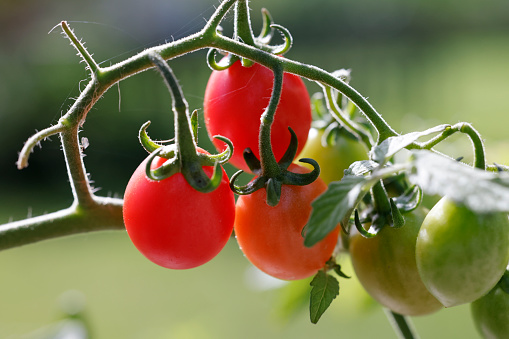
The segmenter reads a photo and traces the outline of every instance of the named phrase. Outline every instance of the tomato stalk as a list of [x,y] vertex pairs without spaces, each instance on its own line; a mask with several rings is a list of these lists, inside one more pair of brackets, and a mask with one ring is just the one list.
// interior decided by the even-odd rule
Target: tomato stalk
[[343,113],[341,109],[338,107],[336,102],[333,98],[332,88],[328,86],[323,86],[324,95],[326,100],[327,107],[332,114],[335,120],[347,129],[351,133],[358,137],[368,150],[372,148],[373,142],[371,138],[371,135],[355,122],[351,120],[349,116]]
[[419,337],[411,323],[409,318],[392,311],[384,308],[384,310],[389,321],[400,338],[407,339],[418,339]]
[[[174,121],[175,139],[174,144],[166,148],[173,157],[156,169],[152,170],[151,167],[153,161],[157,155],[161,155],[165,151],[165,147],[157,148],[150,156],[146,166],[146,176],[153,180],[163,180],[173,175],[178,172],[181,172],[188,183],[196,190],[204,193],[213,191],[219,186],[222,176],[222,171],[219,167],[219,161],[206,155],[200,155],[197,149],[196,138],[189,110],[188,104],[176,79],[171,69],[165,60],[155,53],[151,53],[149,57],[157,68],[164,80],[168,88],[172,98],[172,109],[174,113]],[[214,171],[211,179],[206,175],[202,167],[210,164],[214,164]],[[227,143],[228,147],[228,154],[222,162],[227,161],[233,152],[233,148],[231,143]],[[156,143],[151,142],[145,148],[147,149]],[[145,138],[140,137],[140,141],[144,142]],[[144,132],[146,124],[142,129]]]
[[259,141],[260,157],[259,161],[249,148],[244,151],[244,157],[251,170],[255,173],[259,173],[259,176],[245,186],[241,187],[235,185],[235,181],[243,171],[239,171],[232,176],[230,185],[233,191],[240,195],[246,195],[251,194],[265,186],[266,192],[267,204],[271,206],[275,206],[279,203],[281,195],[281,188],[283,184],[304,186],[310,184],[318,178],[320,170],[317,162],[311,159],[300,159],[301,162],[308,163],[312,165],[314,169],[308,173],[293,173],[287,170],[295,157],[297,149],[297,139],[295,134],[290,127],[291,139],[289,147],[279,162],[275,158],[271,143],[271,128],[281,95],[283,84],[283,70],[280,64],[276,64],[273,68],[274,78],[272,93],[267,107],[260,119]]

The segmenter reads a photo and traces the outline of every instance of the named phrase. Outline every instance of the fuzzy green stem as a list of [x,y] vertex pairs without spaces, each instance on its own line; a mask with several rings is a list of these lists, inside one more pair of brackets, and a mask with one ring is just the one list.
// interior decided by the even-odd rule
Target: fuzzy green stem
[[350,132],[359,138],[365,145],[369,151],[372,147],[372,141],[370,135],[363,130],[360,126],[350,119],[342,114],[341,110],[337,106],[336,101],[333,99],[331,87],[325,87],[325,93],[328,99],[326,100],[328,108],[334,113],[334,118],[341,124]]
[[347,83],[328,72],[315,66],[303,64],[289,59],[278,57],[270,53],[262,51],[251,46],[237,42],[227,37],[222,36],[218,36],[214,43],[214,47],[222,50],[229,51],[235,54],[252,60],[269,68],[273,68],[273,66],[281,61],[277,59],[283,59],[281,62],[284,72],[295,74],[316,82],[335,88],[352,101],[373,125],[379,134],[377,144],[392,136],[397,136],[398,134],[383,118],[365,98]]
[[0,226],[0,250],[13,248],[28,244],[59,237],[76,234],[104,230],[122,230],[124,227],[122,216],[122,207],[123,201],[119,199],[95,197],[93,206],[84,209],[75,203],[70,207],[60,211],[10,223]]
[[28,139],[24,145],[19,155],[17,163],[17,168],[20,169],[26,168],[28,165],[28,159],[30,154],[33,150],[35,146],[45,139],[51,136],[59,133],[64,131],[66,127],[60,121],[58,124],[49,127],[37,133]]
[[[366,116],[376,128],[379,134],[378,143],[397,134],[363,96],[346,83],[333,75],[319,68],[276,56],[245,43],[217,34],[217,27],[226,14],[236,2],[236,0],[225,0],[219,6],[203,29],[197,33],[176,41],[147,49],[128,59],[108,67],[97,68],[94,60],[77,39],[73,39],[74,35],[70,29],[68,33],[72,42],[86,61],[92,73],[91,79],[67,113],[60,119],[58,124],[43,131],[30,138],[20,154],[18,166],[26,166],[29,153],[38,142],[50,135],[60,133],[74,199],[73,206],[77,205],[76,210],[85,211],[90,215],[82,218],[83,228],[97,230],[110,228],[109,223],[114,226],[122,224],[121,215],[117,214],[114,219],[93,212],[97,206],[97,198],[93,195],[85,169],[78,137],[78,131],[82,126],[89,111],[108,89],[118,82],[155,66],[148,56],[155,52],[166,60],[181,56],[191,52],[206,48],[217,48],[256,62],[275,71],[277,78],[282,77],[283,71],[295,74],[338,90],[351,100]],[[14,223],[0,226],[0,238],[8,232],[12,235],[19,230],[20,234],[31,227],[41,228],[46,227],[60,229],[49,232],[54,235],[76,233],[80,228],[76,232],[65,230],[74,217],[65,216],[74,214],[65,209],[62,215],[58,212],[41,219],[37,218],[28,219],[21,223]],[[32,238],[28,236],[19,241],[15,246],[32,242]],[[272,167],[274,161],[273,156],[265,156],[268,167]],[[117,202],[111,204],[104,202],[110,207],[118,210]],[[265,152],[269,152],[267,148],[264,141]],[[278,105],[272,100],[271,105]],[[267,119],[264,124],[271,124]],[[84,225],[88,222],[95,225]],[[267,133],[267,127],[263,133]],[[265,140],[270,139],[264,136]]]
[[443,141],[450,136],[457,132],[460,132],[468,135],[472,143],[474,154],[474,167],[484,170],[486,169],[485,147],[481,136],[477,130],[469,123],[462,122],[454,125],[448,128],[444,131],[438,135],[427,142],[418,144],[414,144],[408,147],[410,149],[426,149],[430,150],[438,144]]
[[91,55],[77,38],[69,27],[66,21],[62,21],[61,26],[64,31],[71,41],[73,46],[77,49],[79,53],[87,64],[93,75],[97,72],[100,68]]
[[259,136],[260,160],[263,174],[268,177],[275,177],[280,174],[281,170],[272,150],[271,141],[271,126],[274,120],[276,111],[281,95],[283,84],[283,70],[279,63],[273,67],[274,79],[274,83],[271,98],[267,108],[260,118],[261,122]]

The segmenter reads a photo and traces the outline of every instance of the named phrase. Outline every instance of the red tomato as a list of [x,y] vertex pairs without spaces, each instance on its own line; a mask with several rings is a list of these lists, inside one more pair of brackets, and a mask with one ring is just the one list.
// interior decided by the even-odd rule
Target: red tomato
[[[304,279],[317,273],[325,264],[332,254],[338,239],[339,227],[318,243],[311,248],[304,246],[304,239],[301,233],[309,218],[312,209],[310,203],[328,188],[319,177],[317,180],[307,186],[283,185],[279,204],[273,207],[269,206],[266,202],[266,189],[261,189],[249,195],[242,195],[237,199],[235,224],[234,229],[239,246],[249,261],[255,266],[266,273],[274,277],[285,280],[293,280]],[[308,170],[300,166],[291,165],[289,169],[294,172],[303,173]]]
[[[260,122],[260,117],[268,105],[273,86],[273,72],[269,69],[256,63],[250,67],[243,67],[238,60],[228,69],[221,71],[213,71],[206,87],[204,103],[204,114],[206,127],[210,136],[221,135],[230,139],[236,147],[230,163],[245,171],[249,170],[243,158],[243,152],[246,148],[250,148],[259,159],[258,141]],[[283,87],[280,100],[271,129],[271,139],[273,151],[277,161],[283,156],[290,142],[289,126],[295,131],[298,141],[298,154],[304,148],[312,121],[310,99],[305,85],[300,77],[285,72],[283,82]],[[218,148],[223,146],[220,141],[212,140]]]
[[[235,202],[233,193],[230,189],[227,176],[223,169],[223,178],[218,188],[209,193],[198,192],[189,185],[181,173],[177,173],[166,179],[159,181],[154,181],[147,178],[145,174],[146,158],[136,170],[132,176],[125,191],[123,213],[126,230],[132,242],[143,255],[153,262],[161,266],[173,269],[186,269],[199,266],[207,262],[217,255],[223,248],[232,234],[235,212]],[[166,159],[156,158],[151,167],[156,168],[162,165]],[[205,173],[210,177],[213,171],[213,167],[204,167]]]

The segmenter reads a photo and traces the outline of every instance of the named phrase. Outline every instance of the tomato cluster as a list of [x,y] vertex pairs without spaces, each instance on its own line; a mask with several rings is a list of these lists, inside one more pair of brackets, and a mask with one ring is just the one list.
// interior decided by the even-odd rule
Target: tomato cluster
[[[130,238],[141,253],[156,264],[173,269],[185,269],[202,265],[214,257],[224,247],[234,228],[237,240],[244,254],[255,266],[275,277],[287,280],[303,279],[313,275],[324,266],[331,257],[338,239],[339,227],[325,239],[311,248],[304,246],[302,233],[311,212],[311,202],[327,189],[321,178],[306,186],[282,185],[278,206],[268,206],[265,188],[248,195],[240,196],[236,204],[225,173],[219,187],[210,193],[198,193],[185,181],[181,173],[176,173],[165,179],[158,181],[149,179],[145,173],[146,159],[134,173],[126,189],[124,200],[124,221]],[[260,158],[259,145],[260,118],[270,100],[274,76],[272,71],[258,64],[246,68],[238,61],[225,70],[212,72],[205,92],[204,113],[207,131],[212,136],[218,134],[229,138],[236,148],[229,162],[243,170],[248,170],[243,158],[243,149],[251,148],[255,157]],[[289,127],[294,131],[297,139],[297,153],[301,150],[306,142],[312,121],[309,95],[300,77],[284,73],[281,97],[271,129],[271,144],[276,159],[280,159],[286,151],[290,143]],[[291,165],[289,170],[295,173],[306,173],[310,171],[300,166]],[[151,164],[153,169],[157,169],[166,159],[159,158]],[[206,174],[211,176],[212,167],[204,167]]]
[[[312,202],[328,189],[326,184],[341,180],[344,171],[354,162],[368,159],[365,146],[354,137],[338,133],[332,143],[324,132],[338,127],[335,121],[320,129],[311,128],[311,104],[306,88],[299,77],[284,73],[282,93],[270,134],[273,154],[277,160],[285,157],[290,141],[289,126],[296,133],[298,158],[313,158],[321,167],[320,177],[306,185],[289,185],[284,183],[277,192],[280,196],[275,207],[267,202],[267,185],[235,199],[225,171],[220,185],[213,192],[201,193],[192,188],[178,172],[159,182],[146,177],[146,159],[134,173],[125,191],[124,218],[127,231],[135,246],[149,259],[159,265],[174,269],[187,269],[206,263],[219,253],[234,232],[240,248],[248,260],[262,271],[278,279],[293,280],[308,278],[323,269],[327,270],[335,253],[340,233],[339,225],[311,247],[304,246],[305,227],[312,213]],[[372,200],[364,199],[361,204],[368,216],[363,223],[364,233],[353,232],[341,241],[350,255],[355,273],[366,291],[383,306],[402,315],[422,315],[465,303],[472,303],[472,313],[480,332],[487,337],[499,338],[508,334],[509,294],[495,286],[502,276],[509,261],[509,219],[506,213],[477,213],[447,198],[443,198],[430,210],[418,204],[403,211],[404,226],[395,223],[393,205],[388,206],[391,217],[381,212],[374,193]],[[230,163],[246,172],[250,170],[243,156],[245,150],[250,148],[252,158],[260,159],[260,119],[269,102],[274,78],[272,71],[258,64],[246,67],[236,60],[227,70],[213,71],[205,91],[204,114],[207,131],[211,136],[218,134],[228,137],[235,147]],[[310,173],[307,168],[288,162],[284,170],[295,174]],[[155,170],[167,160],[157,157],[151,166]],[[391,188],[389,196],[396,198],[403,193]],[[207,166],[203,169],[208,176],[212,175],[213,167]],[[368,237],[370,226],[377,229],[373,237]],[[385,224],[373,223],[383,217]],[[406,178],[396,176],[395,183]],[[355,225],[361,224],[356,213]]]

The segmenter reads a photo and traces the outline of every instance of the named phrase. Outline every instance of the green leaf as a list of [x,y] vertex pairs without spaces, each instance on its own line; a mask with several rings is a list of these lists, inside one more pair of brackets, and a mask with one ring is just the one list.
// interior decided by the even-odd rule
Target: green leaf
[[330,305],[333,300],[339,295],[339,283],[336,278],[328,274],[322,270],[320,270],[313,279],[310,284],[312,287],[310,297],[310,318],[312,323],[316,324],[320,318]]
[[412,169],[409,174],[408,178],[410,182],[419,186],[426,194],[435,195],[446,196],[458,203],[466,205],[471,210],[482,213],[497,212],[509,212],[509,174],[505,172],[499,173],[493,173],[474,168],[445,157],[426,150],[420,150],[418,151],[413,151]]
[[349,168],[345,171],[345,175],[353,175],[358,176],[363,175],[374,170],[375,169],[380,166],[378,163],[370,160],[360,160],[362,161],[357,161],[351,164]]
[[368,178],[355,176],[346,176],[340,181],[330,183],[328,188],[325,192],[312,202],[313,209],[308,223],[304,229],[305,238],[304,241],[305,246],[311,247],[322,239],[329,233],[336,228],[337,224],[345,218],[349,218],[351,214],[364,195],[370,189],[363,187],[369,182]]
[[384,163],[399,151],[411,144],[417,140],[421,137],[431,134],[436,133],[442,132],[451,127],[445,124],[444,125],[440,125],[421,132],[414,132],[403,135],[388,138],[381,143],[381,144],[374,147],[371,152],[373,160],[379,163]]

